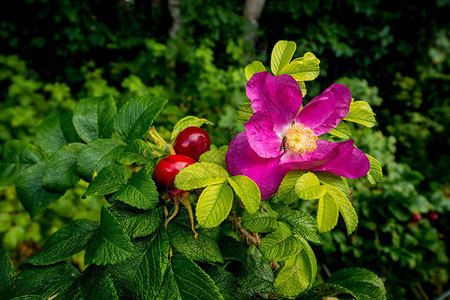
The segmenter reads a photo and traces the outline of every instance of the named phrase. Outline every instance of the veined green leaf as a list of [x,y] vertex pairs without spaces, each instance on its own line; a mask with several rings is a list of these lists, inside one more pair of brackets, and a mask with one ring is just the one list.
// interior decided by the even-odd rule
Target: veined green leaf
[[332,230],[336,225],[338,220],[339,214],[339,208],[338,204],[332,195],[327,193],[319,199],[318,209],[317,214],[317,221],[319,232],[323,233]]
[[224,266],[210,266],[205,271],[210,277],[214,282],[217,287],[218,287],[221,294],[225,300],[236,300],[237,284],[237,280],[233,273],[226,270]]
[[338,204],[340,212],[343,218],[347,228],[347,234],[349,235],[356,229],[358,222],[358,217],[354,208],[352,204],[348,198],[340,191],[336,188],[331,186],[327,186],[327,191],[335,200]]
[[172,143],[173,143],[180,132],[189,127],[193,126],[197,127],[201,127],[204,124],[213,125],[215,124],[206,119],[193,116],[186,116],[178,121],[175,125],[170,138],[171,142]]
[[127,175],[125,170],[123,166],[119,165],[111,165],[103,168],[100,172],[90,183],[86,191],[83,196],[87,196],[92,195],[100,196],[114,193],[127,183]]
[[301,199],[308,200],[312,200],[317,199],[323,196],[326,192],[326,188],[320,184],[318,177],[313,173],[306,173],[300,177],[297,181],[295,185],[295,189],[296,193]]
[[293,61],[286,65],[280,70],[279,74],[287,74],[292,76],[295,80],[300,81],[309,81],[313,80],[318,77],[320,69],[319,64],[320,64],[320,60],[316,58],[316,56],[310,52],[307,52],[303,57],[297,58],[293,60]]
[[117,292],[114,286],[114,283],[110,275],[105,268],[98,266],[94,265],[90,265],[83,273],[80,284],[81,288],[81,295],[80,295],[82,299],[106,299],[119,300]]
[[180,171],[176,177],[174,182],[176,187],[181,190],[190,190],[205,187],[209,185],[222,183],[226,182],[229,176],[227,171],[218,165],[211,163],[204,163],[200,162],[188,166]]
[[247,211],[244,211],[242,217],[242,224],[244,228],[253,232],[264,233],[271,232],[275,230],[278,226],[277,218],[277,214],[271,208],[267,203],[264,203],[265,211],[261,208],[253,214],[251,214]]
[[240,287],[238,289],[238,295],[243,294],[241,298],[248,299],[252,299],[256,294],[260,294],[267,293],[273,291],[274,274],[267,260],[263,258],[260,252],[257,249],[251,256],[247,256],[244,262],[244,271],[242,276],[238,278],[238,282]]
[[246,176],[242,175],[236,175],[238,176],[229,177],[228,180],[229,183],[235,192],[244,204],[247,211],[252,214],[256,212],[259,208],[261,201],[261,194],[259,188],[255,182]]
[[271,69],[274,75],[284,74],[280,72],[285,66],[289,64],[295,52],[297,46],[295,42],[282,40],[277,42],[272,51],[271,58]]
[[318,177],[320,182],[324,184],[327,184],[335,187],[341,191],[345,196],[350,197],[350,192],[349,194],[350,189],[348,183],[346,179],[340,176],[330,172],[326,171],[314,171],[313,173]]
[[122,153],[117,159],[120,164],[129,165],[136,163],[137,166],[142,165],[148,163],[152,160],[153,155],[151,154],[151,150],[147,143],[142,140],[134,140],[129,142]]
[[225,157],[226,155],[226,151],[218,150],[211,150],[209,151],[204,153],[200,156],[199,160],[200,162],[209,163],[213,163],[218,165],[225,169],[226,167]]
[[229,213],[233,202],[233,193],[230,187],[225,183],[210,185],[204,189],[198,200],[196,210],[196,218],[200,226],[207,228],[210,228],[218,226],[225,220]]
[[383,174],[381,165],[378,160],[373,157],[370,155],[366,154],[369,160],[370,164],[370,169],[367,175],[367,177],[370,183],[372,184],[376,184],[380,182],[381,182],[382,178],[383,178]]
[[127,259],[132,255],[133,245],[130,241],[130,237],[125,234],[124,230],[109,210],[102,206],[101,217],[101,230],[93,239],[89,244],[85,256],[85,264],[93,264],[102,265],[118,263]]
[[336,127],[329,132],[329,134],[333,135],[339,138],[345,139],[346,140],[350,139],[352,135],[351,130],[348,124],[343,121],[342,121],[338,123]]
[[167,102],[168,100],[152,96],[142,96],[133,98],[124,104],[119,110],[114,120],[114,130],[121,140],[125,142],[130,142],[133,140],[143,138],[150,128],[154,120]]
[[278,225],[279,225],[277,229],[263,238],[261,244],[260,249],[265,258],[271,261],[281,261],[286,259],[297,254],[304,247],[297,236],[293,236],[288,226],[282,222],[279,222]]
[[307,92],[306,83],[303,81],[297,81],[300,87],[302,94],[303,99],[307,94]]
[[353,101],[350,105],[350,109],[348,114],[347,115],[344,119],[344,120],[360,124],[370,128],[374,126],[375,126],[376,123],[373,111],[369,104],[367,102],[363,101]]
[[4,288],[6,288],[9,282],[16,274],[14,266],[8,253],[5,248],[1,247],[0,248],[0,291]]
[[252,76],[256,73],[266,71],[266,70],[264,66],[261,62],[257,61],[253,61],[253,62],[246,66],[244,70],[247,81],[249,81]]
[[58,115],[51,115],[45,118],[42,122],[38,127],[36,131],[36,140],[39,147],[43,149],[46,153],[50,154],[57,150],[61,147],[67,144],[72,143],[81,142],[80,138],[77,133],[74,126],[72,119],[74,113],[71,112]]
[[239,105],[237,109],[237,116],[236,121],[238,121],[244,123],[248,122],[251,117],[252,117],[254,113],[252,107],[251,108],[251,103],[246,101],[247,102],[243,102],[240,104]]
[[306,173],[305,171],[297,170],[291,170],[283,179],[280,185],[277,193],[277,197],[280,202],[289,205],[293,203],[298,200],[299,196],[298,198],[295,188],[297,182],[300,177]]
[[114,100],[110,94],[99,97],[84,98],[78,101],[73,111],[73,124],[79,136],[87,143],[98,138],[110,138],[113,131],[113,122],[115,115],[116,117],[117,109]]

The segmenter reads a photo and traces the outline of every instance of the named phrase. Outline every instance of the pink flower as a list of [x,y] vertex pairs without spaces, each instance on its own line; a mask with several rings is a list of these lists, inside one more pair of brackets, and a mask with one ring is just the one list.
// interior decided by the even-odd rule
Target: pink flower
[[245,125],[245,132],[237,134],[230,144],[226,157],[227,168],[234,175],[246,175],[258,184],[263,200],[275,194],[284,176],[292,169],[315,171],[328,171],[349,178],[358,178],[367,174],[370,168],[370,164],[366,155],[360,150],[353,146],[355,140],[350,140],[338,143],[318,139],[319,136],[332,130],[348,114],[351,97],[349,89],[345,85],[333,84],[300,110],[302,101],[302,94],[299,86],[295,79],[288,75],[272,76],[267,72],[262,72],[254,75],[247,84],[246,93],[251,102],[254,114]]

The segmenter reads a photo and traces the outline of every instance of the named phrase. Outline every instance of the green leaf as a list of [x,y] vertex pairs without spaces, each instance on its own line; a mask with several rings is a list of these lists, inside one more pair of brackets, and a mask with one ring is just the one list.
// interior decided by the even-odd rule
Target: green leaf
[[306,171],[296,170],[291,170],[286,174],[281,183],[278,190],[277,195],[277,199],[282,203],[289,205],[295,202],[299,199],[295,190],[296,184],[299,178],[306,173]]
[[113,97],[108,94],[101,97],[97,97],[85,98],[78,101],[73,111],[73,124],[78,134],[84,141],[88,143],[94,140],[102,138],[110,138],[113,131],[113,121],[117,113],[117,109]]
[[54,233],[48,238],[40,252],[26,259],[24,263],[29,263],[35,265],[48,265],[65,260],[84,249],[94,236],[99,230],[99,223],[85,219],[78,219],[72,221]]
[[44,189],[42,185],[42,178],[45,166],[45,162],[40,162],[25,170],[23,174],[16,182],[16,186],[17,196],[27,212],[33,217],[43,212],[49,205],[53,203],[61,197],[64,193],[52,192]]
[[329,132],[329,134],[333,135],[339,138],[345,139],[346,140],[350,139],[352,135],[351,130],[348,124],[343,121],[342,121],[338,123],[336,127]]
[[273,204],[272,206],[277,213],[279,220],[289,225],[291,230],[294,235],[299,235],[311,242],[317,244],[321,244],[321,240],[320,236],[318,232],[318,227],[315,219],[310,215],[305,212],[298,210],[291,209],[287,206],[283,206],[278,204]]
[[1,247],[0,248],[0,292],[3,288],[7,287],[9,282],[16,274],[14,266],[8,253],[5,248]]
[[37,147],[27,142],[16,140],[10,140],[5,142],[2,146],[0,166],[0,185],[11,185],[15,183],[17,179],[22,175],[26,168],[34,164],[43,160],[44,156]]
[[274,75],[284,74],[280,72],[285,66],[289,64],[295,52],[297,46],[295,42],[291,41],[280,40],[276,44],[273,49],[271,55],[271,69]]
[[233,260],[237,261],[244,262],[247,260],[246,249],[243,244],[244,243],[239,242],[236,238],[225,235],[223,235],[220,239],[219,244],[218,244],[222,254],[224,260]]
[[375,116],[374,118],[375,115],[372,110],[372,109],[368,103],[364,101],[353,101],[350,105],[350,109],[348,114],[347,115],[344,119],[344,120],[360,124],[370,128],[376,125]]
[[76,277],[80,276],[80,272],[76,268],[65,262],[63,262],[48,266],[40,266],[24,265],[19,273],[10,280],[9,286],[3,295],[7,295],[6,299],[12,299],[18,297],[29,295],[39,295],[47,299],[57,292],[59,290],[70,284]]
[[162,225],[164,216],[163,213],[163,206],[150,210],[140,210],[133,207],[120,202],[117,202],[112,205],[110,209],[111,212],[124,229],[127,235],[133,239],[150,235],[153,233]]
[[157,299],[192,299],[205,300],[209,299],[214,300],[223,300],[223,298],[214,282],[197,264],[181,255],[174,255],[171,259],[169,267],[167,268],[162,288],[156,298]]
[[337,223],[339,215],[339,208],[338,204],[333,196],[327,193],[319,199],[318,209],[317,216],[317,222],[319,230],[321,233],[329,231],[335,227]]
[[251,232],[265,233],[274,231],[278,226],[277,218],[277,214],[273,211],[267,203],[264,203],[265,211],[261,208],[253,214],[251,214],[247,211],[244,211],[242,217],[242,226],[248,230],[253,231]]
[[303,97],[305,97],[307,93],[307,90],[305,82],[301,81],[297,81],[300,87],[302,94]]
[[218,227],[214,228],[202,228],[196,229],[198,233],[197,239],[194,239],[194,235],[191,230],[191,226],[189,218],[185,209],[180,209],[178,216],[168,224],[168,231],[170,240],[173,247],[179,252],[190,259],[202,262],[208,262],[212,263],[216,262],[223,263],[223,258],[217,243],[218,241],[220,230]]
[[94,264],[101,265],[118,263],[127,259],[132,255],[133,245],[130,241],[130,237],[125,234],[124,230],[109,210],[102,206],[101,217],[101,230],[93,239],[89,244],[85,256],[85,264]]
[[256,212],[259,208],[261,201],[261,194],[259,188],[255,182],[246,176],[242,175],[236,175],[238,176],[229,177],[228,181],[231,186],[240,199],[244,204],[247,211],[252,214]]
[[54,152],[63,146],[70,143],[74,143],[81,142],[80,138],[77,133],[74,126],[72,120],[74,113],[70,112],[65,114],[55,115],[51,115],[43,120],[36,130],[36,140],[39,147],[43,149],[46,153],[50,154]]
[[105,268],[94,265],[91,265],[84,271],[81,280],[81,288],[83,297],[80,298],[84,299],[108,299],[117,300],[119,299],[113,281]]
[[100,196],[114,193],[127,183],[127,175],[126,171],[123,166],[119,165],[110,165],[103,168],[99,173],[90,183],[86,191],[83,196],[89,196],[91,195]]
[[156,186],[149,173],[147,168],[143,168],[132,176],[128,183],[113,195],[110,201],[120,201],[137,208],[147,210],[156,207],[159,202],[159,195],[157,191]]
[[206,272],[214,282],[217,287],[218,287],[221,294],[225,300],[236,300],[237,284],[237,280],[234,275],[230,272],[226,270],[224,266],[211,266],[205,270]]
[[77,143],[72,143],[62,147],[51,155],[46,164],[43,172],[42,183],[43,187],[56,192],[64,192],[74,186],[80,179],[77,172],[77,167],[76,165],[78,156],[85,144]]
[[226,182],[229,176],[227,171],[221,167],[215,164],[211,163],[203,163],[199,162],[188,166],[181,170],[176,177],[174,183],[175,183],[175,187],[181,190],[191,190],[205,187],[209,185],[222,183]]
[[171,143],[173,143],[180,132],[189,127],[200,127],[204,124],[213,125],[215,124],[206,119],[193,116],[186,116],[178,121],[175,125],[170,138]]
[[376,184],[380,182],[381,182],[382,178],[383,178],[383,174],[381,165],[378,160],[373,157],[370,155],[366,154],[369,160],[370,164],[370,169],[367,175],[367,177],[370,183],[372,184]]
[[11,300],[47,300],[43,297],[38,295],[26,295],[24,296],[16,297]]
[[239,105],[237,109],[237,114],[236,121],[242,122],[243,123],[247,123],[254,113],[250,102],[244,102],[240,104]]
[[92,180],[94,173],[95,172],[99,173],[104,167],[111,165],[116,164],[116,158],[120,155],[124,148],[120,143],[114,140],[108,139],[97,139],[88,144],[84,148],[80,153],[78,157],[77,164],[77,170],[81,177],[88,182]]
[[207,163],[213,163],[220,166],[225,169],[226,169],[226,164],[225,160],[226,152],[221,150],[212,150],[202,154],[199,159],[200,162]]
[[218,184],[210,185],[205,188],[198,199],[196,210],[196,218],[200,226],[206,228],[210,228],[218,226],[225,220],[229,213],[231,209],[233,201],[233,193],[231,188],[225,183]]
[[340,176],[330,172],[326,171],[314,171],[316,172],[312,172],[319,178],[319,180],[321,183],[330,185],[335,187],[341,191],[345,196],[349,197],[350,195],[350,189],[347,181],[346,178]]
[[149,147],[147,143],[141,140],[133,140],[126,146],[124,150],[118,158],[117,160],[120,164],[129,165],[135,163],[139,166],[151,162],[153,157],[151,152],[151,148]]
[[252,76],[256,73],[262,72],[266,70],[264,66],[261,62],[257,61],[253,61],[253,62],[246,66],[244,70],[247,81],[249,81]]
[[358,217],[356,212],[352,204],[348,198],[340,191],[336,188],[327,185],[327,193],[333,196],[339,207],[339,211],[343,218],[347,228],[347,234],[350,235],[356,229],[358,222]]
[[326,188],[320,185],[320,182],[317,176],[313,173],[306,173],[300,177],[297,181],[295,186],[295,190],[297,194],[301,199],[308,200],[312,200],[317,199],[323,196],[326,192]]
[[303,248],[302,244],[297,236],[293,236],[288,226],[282,222],[278,222],[279,225],[277,229],[263,238],[261,244],[260,249],[265,258],[271,261],[281,261],[286,259],[292,256],[297,254]]
[[279,74],[287,74],[292,76],[295,80],[300,81],[309,81],[313,80],[318,77],[320,69],[319,64],[320,64],[320,60],[316,58],[316,56],[310,52],[307,52],[303,57],[297,58],[290,63],[286,65],[280,70]]
[[254,255],[248,256],[246,261],[244,264],[244,271],[242,275],[238,278],[238,282],[240,286],[239,292],[243,294],[244,299],[252,299],[255,294],[265,294],[269,292],[273,291],[274,275],[272,269],[269,264],[268,261],[263,258],[258,250]]
[[114,121],[114,130],[121,140],[128,143],[134,140],[143,138],[150,128],[154,120],[167,102],[168,100],[152,96],[141,96],[139,97],[133,98],[124,104],[119,110]]

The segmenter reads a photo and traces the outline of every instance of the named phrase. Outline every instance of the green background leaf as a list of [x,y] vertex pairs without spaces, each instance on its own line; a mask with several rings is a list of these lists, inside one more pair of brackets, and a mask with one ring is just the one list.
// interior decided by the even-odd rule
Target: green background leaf
[[77,133],[74,126],[72,120],[74,113],[71,112],[62,114],[58,115],[51,115],[43,120],[36,130],[36,140],[39,147],[43,149],[46,153],[50,154],[57,150],[61,147],[67,144],[81,142],[80,138]]

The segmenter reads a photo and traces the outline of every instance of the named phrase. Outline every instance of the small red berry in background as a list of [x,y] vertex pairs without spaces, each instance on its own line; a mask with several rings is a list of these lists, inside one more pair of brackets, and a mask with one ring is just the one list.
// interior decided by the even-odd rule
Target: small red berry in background
[[192,126],[185,129],[179,133],[175,141],[173,146],[176,154],[186,155],[198,161],[200,156],[204,153],[210,150],[210,144],[211,146],[210,138],[207,132],[201,128]]
[[413,213],[411,216],[412,221],[414,222],[418,222],[423,219],[422,218],[422,217],[420,213]]
[[187,166],[196,163],[196,161],[190,157],[183,155],[171,155],[164,158],[157,163],[154,169],[155,178],[158,182],[167,187],[171,189],[175,189],[174,182],[175,178],[178,173]]
[[439,219],[439,215],[434,211],[430,211],[427,215],[427,217],[430,221],[434,222],[432,221],[437,221]]

